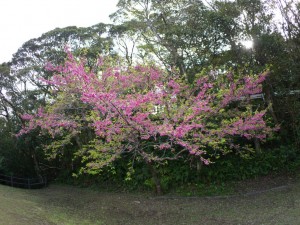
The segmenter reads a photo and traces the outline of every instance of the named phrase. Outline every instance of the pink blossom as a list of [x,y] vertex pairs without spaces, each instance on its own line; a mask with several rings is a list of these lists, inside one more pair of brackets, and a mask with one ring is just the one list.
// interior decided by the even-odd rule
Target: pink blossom
[[22,114],[24,115],[21,115],[21,118],[24,120],[31,120],[35,117],[32,115],[26,114]]
[[[236,144],[230,145],[233,136],[237,136],[247,139],[257,138],[264,141],[274,130],[268,126],[264,120],[266,111],[262,110],[253,113],[248,103],[250,95],[259,93],[263,90],[261,85],[265,78],[265,73],[258,76],[248,76],[237,82],[232,73],[228,73],[226,82],[209,83],[209,76],[204,76],[197,80],[191,85],[175,76],[170,79],[161,69],[139,65],[135,67],[112,67],[105,69],[105,61],[101,57],[96,64],[102,72],[101,77],[86,70],[85,61],[77,61],[68,50],[68,58],[65,65],[56,67],[50,64],[46,65],[47,69],[57,73],[47,82],[57,90],[58,95],[63,92],[65,96],[76,96],[76,103],[84,109],[81,114],[67,112],[69,101],[64,105],[54,102],[49,108],[41,109],[33,116],[26,114],[21,117],[28,123],[18,134],[25,135],[34,129],[38,127],[54,136],[66,132],[80,133],[83,127],[93,130],[96,137],[107,142],[117,143],[112,155],[116,158],[122,149],[129,149],[136,154],[146,155],[141,153],[147,149],[147,155],[152,155],[154,160],[162,154],[154,151],[165,150],[175,157],[182,150],[206,164],[211,162],[203,157],[207,154],[206,150],[213,147],[220,152],[225,145],[238,148]],[[241,102],[249,108],[242,108],[228,105],[232,102]]]

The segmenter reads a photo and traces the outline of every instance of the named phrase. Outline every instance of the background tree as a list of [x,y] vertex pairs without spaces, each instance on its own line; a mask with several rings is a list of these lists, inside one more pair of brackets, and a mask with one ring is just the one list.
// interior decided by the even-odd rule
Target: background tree
[[[93,65],[99,54],[113,54],[112,46],[113,46],[112,40],[108,37],[104,37],[109,26],[101,23],[99,24],[85,28],[69,27],[61,29],[57,28],[44,34],[38,38],[32,39],[25,43],[13,56],[12,62],[1,65],[0,102],[0,111],[3,118],[3,127],[6,123],[4,131],[9,133],[3,134],[3,141],[6,140],[12,145],[9,149],[6,144],[2,145],[5,152],[4,160],[16,163],[14,165],[11,163],[7,166],[12,172],[20,174],[24,171],[24,174],[41,174],[43,170],[47,169],[47,161],[44,154],[41,150],[41,143],[47,141],[47,139],[42,139],[34,134],[23,139],[19,139],[19,144],[13,135],[22,126],[23,118],[19,116],[25,113],[34,113],[39,107],[44,106],[54,93],[49,86],[42,82],[43,79],[47,79],[52,76],[51,72],[45,70],[46,63],[50,61],[57,65],[59,65],[64,62],[66,56],[64,48],[68,47],[79,57],[86,57],[86,66]],[[23,163],[17,160],[18,156],[20,159],[24,158]],[[26,166],[31,169],[24,170]],[[8,149],[12,150],[8,153]]]
[[[0,118],[0,156],[1,160],[0,167],[0,171],[3,173],[11,173],[19,175],[30,175],[35,173],[34,167],[35,163],[33,159],[34,152],[32,148],[26,149],[21,145],[25,143],[15,137],[15,133],[20,129],[22,123],[24,122],[21,115],[26,112],[33,112],[28,109],[33,107],[34,102],[29,100],[25,102],[24,99],[23,101],[25,92],[21,92],[16,82],[16,78],[11,75],[10,70],[10,63],[3,63],[0,67]],[[29,106],[31,102],[31,106]]]
[[48,61],[58,65],[64,62],[66,56],[64,51],[65,47],[68,47],[78,55],[85,56],[92,62],[98,57],[98,54],[109,54],[112,50],[112,43],[110,38],[103,37],[107,31],[107,25],[101,23],[90,27],[84,28],[70,27],[55,29],[44,34],[38,38],[32,39],[25,43],[23,45],[14,55],[12,61],[12,72],[24,85],[24,90],[29,85],[37,87],[45,93],[49,92],[48,88],[41,84],[41,78],[47,79],[52,76],[43,69]]
[[255,41],[262,34],[268,32],[272,15],[267,9],[268,1],[247,2],[249,1],[187,1],[183,0],[177,1],[170,0],[166,1],[151,1],[147,0],[133,1],[120,0],[118,4],[119,10],[112,15],[113,19],[120,24],[131,23],[135,24],[134,31],[139,30],[141,34],[140,46],[148,52],[152,52],[167,68],[177,67],[182,75],[186,75],[191,82],[195,74],[208,67],[214,70],[223,69],[231,67],[249,63],[251,59],[251,51],[242,46],[241,41],[249,39]]

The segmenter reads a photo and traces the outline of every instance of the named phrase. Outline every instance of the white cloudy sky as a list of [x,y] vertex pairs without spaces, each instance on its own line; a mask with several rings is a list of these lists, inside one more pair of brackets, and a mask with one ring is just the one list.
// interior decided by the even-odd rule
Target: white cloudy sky
[[93,25],[101,22],[110,23],[109,15],[115,11],[118,0],[0,0],[0,31],[0,63],[8,61],[12,58],[12,54],[16,52],[23,43],[33,38],[37,38],[42,34],[58,27],[62,28],[68,26],[73,26],[84,27]]

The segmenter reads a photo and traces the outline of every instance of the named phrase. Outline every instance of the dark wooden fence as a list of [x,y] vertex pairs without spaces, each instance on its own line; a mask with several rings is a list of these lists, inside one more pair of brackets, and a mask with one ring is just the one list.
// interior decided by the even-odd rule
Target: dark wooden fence
[[31,189],[41,188],[46,186],[47,184],[47,180],[45,177],[37,178],[23,178],[11,176],[3,175],[5,174],[0,174],[0,184],[8,185],[13,187],[17,187]]

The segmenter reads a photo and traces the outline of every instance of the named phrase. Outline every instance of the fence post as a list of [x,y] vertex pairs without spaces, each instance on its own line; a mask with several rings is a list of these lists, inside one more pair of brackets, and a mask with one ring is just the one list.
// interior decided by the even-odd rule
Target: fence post
[[10,179],[11,185],[13,188],[13,176],[11,174]]
[[28,189],[31,189],[31,185],[29,177],[28,180]]

